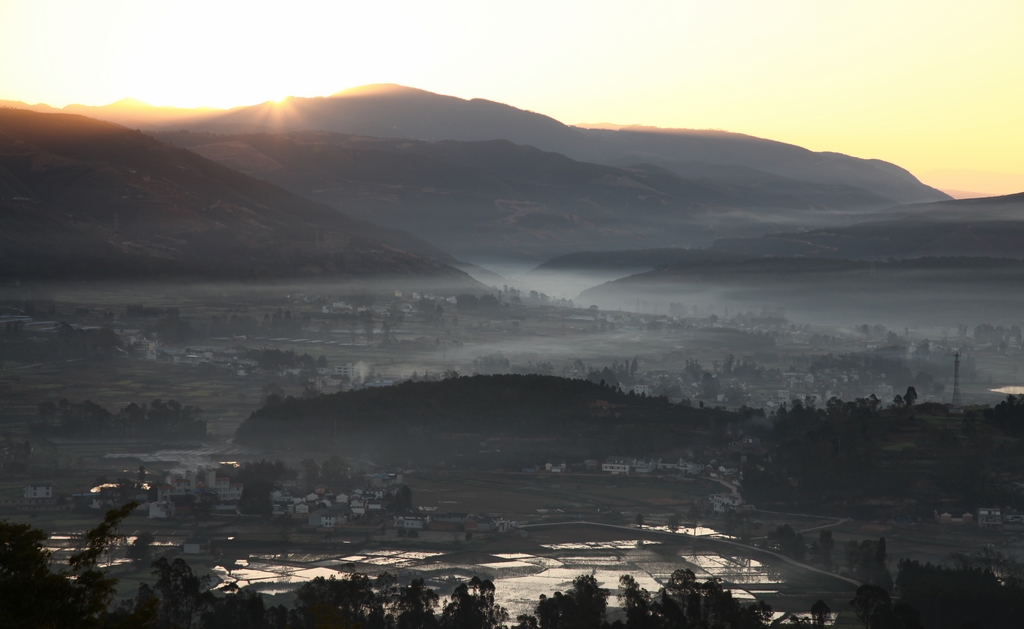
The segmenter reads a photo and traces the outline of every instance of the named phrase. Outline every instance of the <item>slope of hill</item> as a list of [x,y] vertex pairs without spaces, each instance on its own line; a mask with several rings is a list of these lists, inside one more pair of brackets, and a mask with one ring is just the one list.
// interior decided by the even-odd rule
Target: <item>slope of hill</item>
[[657,248],[647,249],[596,251],[581,251],[554,257],[535,267],[517,279],[519,284],[550,294],[574,297],[582,291],[615,280],[669,266],[685,263],[697,264],[730,261],[743,257],[710,249]]
[[358,277],[398,274],[437,276],[476,286],[468,276],[444,264],[452,258],[414,236],[361,221],[267,183],[232,170],[189,151],[175,148],[137,131],[75,115],[38,113],[24,110],[0,109],[0,257],[0,273],[6,280],[176,276],[211,278],[281,277],[327,275]]
[[661,248],[657,249],[607,251],[581,251],[553,258],[536,267],[530,273],[582,272],[592,270],[608,270],[615,271],[632,270],[638,272],[685,263],[733,261],[742,257],[734,254],[708,249]]
[[[658,430],[658,448],[671,448],[684,443],[688,445],[717,417],[731,417],[729,413],[673,405],[663,398],[630,395],[589,381],[537,375],[491,375],[447,379],[437,382],[405,382],[395,386],[324,395],[309,399],[290,398],[273,400],[251,414],[237,430],[238,444],[340,451],[379,461],[435,464],[442,459],[463,468],[479,464],[493,468],[505,464],[520,466],[540,456],[560,456],[615,452],[627,453],[651,451],[651,431]],[[480,440],[499,440],[499,449],[481,452]]]
[[870,215],[871,220],[845,227],[821,229],[804,232],[771,234],[760,238],[732,238],[719,240],[711,247],[715,251],[746,256],[797,256],[857,259],[898,258],[929,256],[980,256],[1024,258],[1024,193],[1005,196],[902,206]]
[[[835,153],[814,152],[789,144],[721,131],[668,130],[637,126],[595,129],[568,126],[547,116],[482,99],[467,100],[396,85],[371,85],[344,91],[329,97],[293,98],[215,113],[197,111],[191,119],[179,118],[170,123],[155,114],[148,128],[168,124],[174,127],[225,133],[312,130],[371,136],[435,141],[444,140],[472,141],[502,139],[562,154],[577,160],[613,165],[653,164],[687,177],[710,172],[744,180],[773,175],[816,184],[840,185],[860,188],[888,200],[890,204],[947,200],[948,196],[923,184],[905,170],[884,161],[859,159]],[[92,116],[124,123],[129,118],[114,105],[88,110]],[[131,108],[131,121],[138,121],[140,108]]]
[[879,206],[884,200],[861,189],[835,185],[811,184],[774,176],[730,182],[705,178],[686,179],[651,164],[625,168],[576,161],[561,155],[501,140],[473,142],[396,140],[313,132],[225,135],[179,132],[156,133],[157,137],[254,176],[262,178],[362,218],[409,229],[459,257],[489,263],[501,257],[536,260],[581,249],[710,244],[714,238],[731,235],[755,235],[807,225],[823,226],[844,220],[843,212],[829,208]]

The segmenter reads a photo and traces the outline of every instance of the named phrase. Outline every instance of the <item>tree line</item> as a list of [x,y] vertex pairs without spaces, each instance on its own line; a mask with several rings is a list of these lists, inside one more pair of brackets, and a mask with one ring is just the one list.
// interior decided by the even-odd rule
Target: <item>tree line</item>
[[207,433],[207,422],[201,418],[202,410],[194,405],[183,405],[175,400],[154,399],[147,404],[131,403],[115,413],[89,400],[78,403],[63,398],[56,403],[49,400],[38,404],[36,417],[29,427],[33,432],[61,436],[84,437],[112,436],[121,437],[153,437],[183,439],[203,439]]

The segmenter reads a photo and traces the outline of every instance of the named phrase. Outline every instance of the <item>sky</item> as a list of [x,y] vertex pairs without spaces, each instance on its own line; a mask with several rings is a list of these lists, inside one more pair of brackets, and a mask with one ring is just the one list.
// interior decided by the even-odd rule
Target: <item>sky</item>
[[549,115],[568,124],[602,122],[735,131],[823,150],[895,162],[937,188],[998,194],[1024,191],[1024,0],[784,0],[520,1],[288,2],[0,0],[0,99],[62,106],[72,103],[100,105],[131,96],[155,105],[232,107],[292,96],[326,95],[366,83],[395,83],[466,98],[486,98]]

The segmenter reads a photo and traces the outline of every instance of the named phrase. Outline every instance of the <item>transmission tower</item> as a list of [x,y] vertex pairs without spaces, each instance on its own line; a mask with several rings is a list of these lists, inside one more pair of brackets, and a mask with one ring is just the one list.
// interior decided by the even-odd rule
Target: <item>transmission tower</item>
[[962,403],[960,389],[960,361],[961,355],[958,349],[955,354],[954,379],[954,384],[952,400],[952,405],[953,409],[962,409]]

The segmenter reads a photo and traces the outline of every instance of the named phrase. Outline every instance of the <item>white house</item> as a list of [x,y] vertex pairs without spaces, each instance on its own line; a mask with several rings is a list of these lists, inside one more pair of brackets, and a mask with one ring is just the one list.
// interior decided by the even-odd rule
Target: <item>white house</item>
[[51,483],[31,483],[24,487],[24,498],[52,498],[53,496]]
[[712,494],[709,498],[714,511],[722,513],[738,509],[742,503],[742,498],[733,494]]
[[334,375],[347,377],[354,380],[359,374],[359,370],[356,364],[350,363],[343,365],[334,366]]
[[633,460],[620,458],[612,458],[604,462],[601,468],[603,472],[608,472],[614,475],[629,474],[631,468],[635,463]]
[[633,468],[636,473],[650,473],[656,471],[658,468],[658,460],[652,460],[644,461],[642,460],[636,460],[634,464]]
[[161,519],[173,517],[175,512],[174,503],[168,500],[166,500],[159,502],[153,502],[149,503],[149,509],[148,518],[159,518]]
[[336,516],[325,509],[320,509],[308,516],[308,526],[319,528],[334,528],[336,525]]
[[1000,508],[977,508],[977,523],[980,528],[1001,528],[1003,523],[1002,512]]
[[410,529],[421,530],[426,528],[430,521],[430,516],[402,516],[395,519],[395,527],[403,529]]

